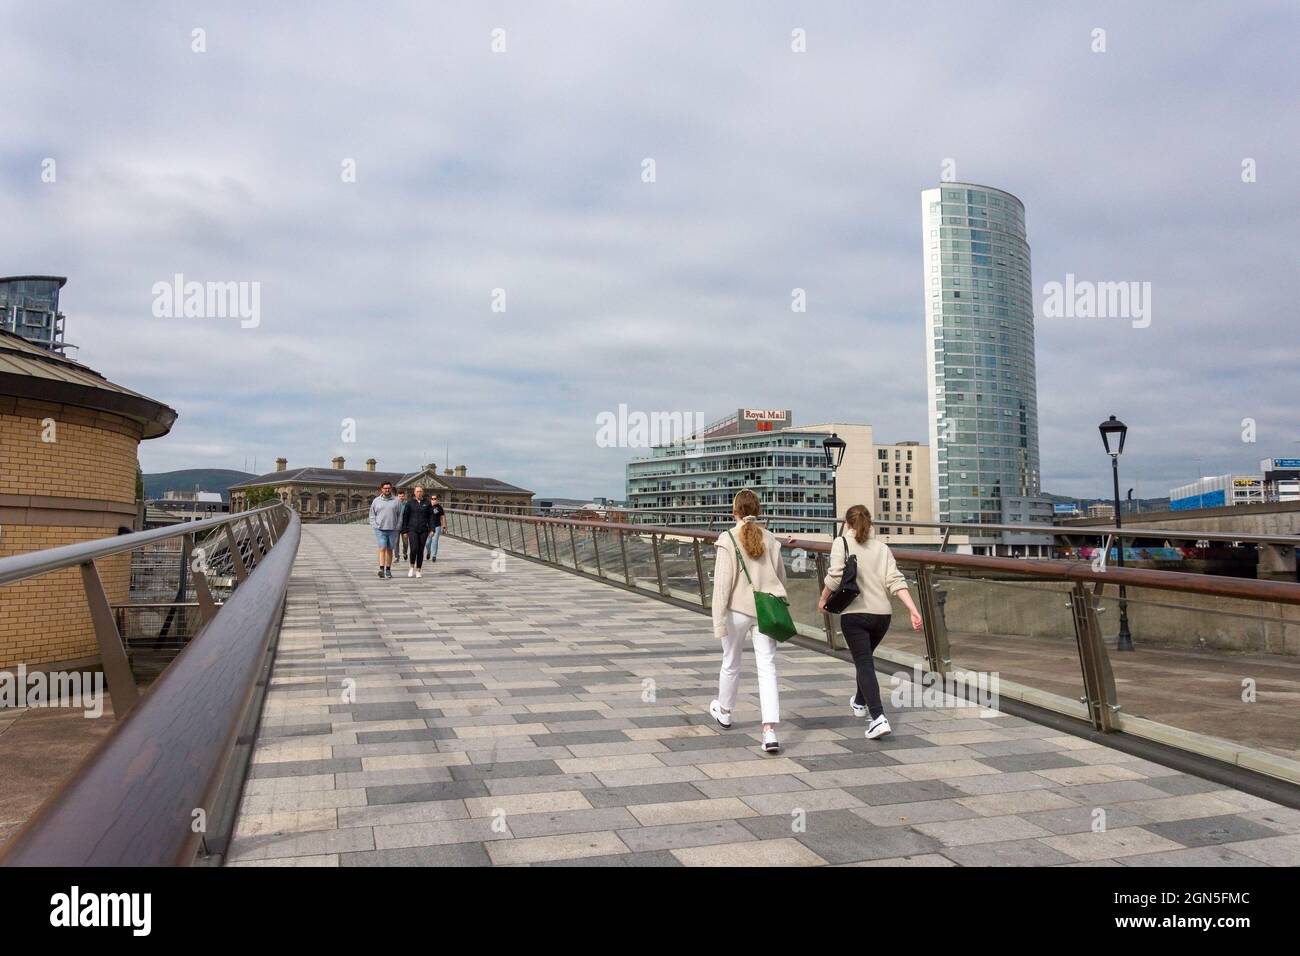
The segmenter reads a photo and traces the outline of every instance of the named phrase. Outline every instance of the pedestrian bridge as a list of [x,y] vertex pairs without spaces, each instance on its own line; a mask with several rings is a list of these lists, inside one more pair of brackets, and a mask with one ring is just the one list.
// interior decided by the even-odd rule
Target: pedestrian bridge
[[[1294,865],[1300,861],[1300,814],[1291,769],[1299,667],[1266,645],[1233,657],[1143,646],[1142,618],[1135,614],[1134,662],[1113,664],[1095,621],[1104,599],[1084,568],[1038,570],[1041,580],[995,580],[998,559],[949,556],[910,566],[928,622],[923,636],[895,627],[882,671],[903,674],[887,707],[895,733],[870,742],[846,705],[855,679],[832,626],[809,608],[823,554],[791,571],[791,595],[803,633],[779,652],[782,754],[762,753],[752,660],[747,658],[734,727],[722,731],[705,712],[715,692],[720,654],[701,606],[712,556],[708,536],[454,513],[451,532],[422,579],[375,577],[373,537],[364,524],[301,524],[274,507],[226,538],[234,518],[216,519],[238,580],[224,603],[211,608],[191,644],[129,711],[107,742],[3,849],[5,863],[221,863],[232,866],[531,865]],[[963,587],[978,583],[1026,609],[1035,601],[1061,619],[1066,638],[1040,619],[1036,635],[974,635],[952,627]],[[1186,727],[1178,714],[1215,708],[1221,686],[1246,670],[1259,675],[1261,704],[1251,739],[1224,740]],[[926,690],[922,673],[960,673],[953,661],[993,662],[1004,661],[994,707]],[[1243,581],[1233,600],[1200,594],[1235,610],[1251,599],[1270,609],[1299,585]],[[1164,675],[1161,687],[1133,687],[1132,707],[1156,708],[1169,723],[1123,713],[1128,674]],[[1192,575],[1114,569],[1138,592]],[[933,599],[938,571],[950,575],[946,610]]]

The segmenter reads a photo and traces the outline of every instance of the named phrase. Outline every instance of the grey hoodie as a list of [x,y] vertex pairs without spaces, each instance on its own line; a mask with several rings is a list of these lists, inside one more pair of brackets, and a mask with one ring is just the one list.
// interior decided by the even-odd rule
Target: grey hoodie
[[392,531],[400,530],[402,504],[396,496],[386,496],[381,495],[374,498],[369,509],[369,525],[377,530]]

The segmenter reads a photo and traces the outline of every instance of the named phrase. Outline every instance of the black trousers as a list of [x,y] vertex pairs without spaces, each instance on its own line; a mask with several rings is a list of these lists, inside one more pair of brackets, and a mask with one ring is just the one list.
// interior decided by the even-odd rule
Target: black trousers
[[425,550],[425,544],[429,534],[428,530],[421,531],[409,531],[407,535],[409,547],[409,559],[411,564],[418,569],[422,567]]
[[853,613],[840,616],[841,628],[854,660],[857,676],[856,703],[866,705],[873,720],[884,713],[874,659],[874,651],[882,641],[891,624],[891,615],[871,613]]

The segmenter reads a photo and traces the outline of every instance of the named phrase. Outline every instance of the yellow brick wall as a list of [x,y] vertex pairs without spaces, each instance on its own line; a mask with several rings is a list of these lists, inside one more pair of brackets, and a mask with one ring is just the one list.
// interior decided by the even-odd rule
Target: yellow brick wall
[[[119,420],[105,421],[109,428],[98,428],[80,411],[81,422],[62,420],[52,413],[57,423],[56,442],[42,442],[42,418],[0,413],[0,494],[40,495],[134,502],[138,440],[113,429],[123,427]],[[86,605],[79,569],[69,568],[0,588],[0,669],[11,669],[20,663],[36,665],[97,656],[98,650]],[[113,536],[121,518],[114,518],[113,527],[52,526],[5,523],[0,530],[0,558]],[[129,592],[130,555],[121,555],[99,562],[100,575],[111,603],[125,603]]]
[[[98,649],[85,602],[80,572],[75,566],[0,588],[0,669],[11,669],[20,663],[32,665],[97,656]],[[27,527],[6,525],[0,538],[0,557],[114,536],[111,530],[99,528],[55,527]],[[98,562],[100,575],[111,603],[124,603],[129,591],[130,555],[120,555]]]
[[138,441],[128,435],[88,425],[55,420],[54,442],[42,441],[45,430],[41,419],[0,414],[0,494],[29,494],[68,497],[83,497],[134,503]]

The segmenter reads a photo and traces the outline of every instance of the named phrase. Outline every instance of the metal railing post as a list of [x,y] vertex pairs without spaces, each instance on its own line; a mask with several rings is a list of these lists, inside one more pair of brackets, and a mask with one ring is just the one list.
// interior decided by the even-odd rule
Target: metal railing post
[[232,528],[234,523],[223,525],[223,532],[232,561],[238,583],[242,583],[248,578],[249,570],[245,563]]
[[[257,527],[251,515],[242,520],[247,538],[250,566],[250,570],[255,567],[265,555],[260,542]],[[262,550],[261,556],[257,553]]]
[[138,700],[138,694],[125,649],[95,562],[89,561],[79,565],[84,590],[115,718],[119,720],[127,714]]
[[700,597],[701,607],[710,607],[710,600],[706,590],[704,570],[699,538],[693,538],[693,543],[694,559],[697,575],[697,581]]
[[937,584],[934,580],[930,569],[922,567],[916,571],[919,608],[921,612],[928,670],[941,675],[947,673],[951,664],[951,653],[945,622],[939,608],[936,593]]
[[658,590],[661,595],[665,595],[668,593],[664,578],[660,551],[659,546],[659,536],[652,533],[650,536],[654,561]]
[[1119,707],[1113,674],[1098,620],[1094,597],[1099,597],[1102,585],[1098,584],[1095,592],[1090,592],[1084,582],[1075,582],[1068,602],[1072,612],[1085,692],[1084,702],[1088,710],[1090,720],[1098,731],[1108,733],[1115,731],[1114,716]]
[[604,576],[601,565],[599,546],[597,538],[598,529],[592,528],[591,531],[597,576]]
[[[827,564],[826,555],[817,552],[815,559],[815,565],[817,577],[817,591],[819,599],[823,588],[827,571]],[[835,623],[832,615],[828,612],[823,612],[823,626],[826,634],[828,646],[832,649],[837,649],[835,634]]]
[[198,619],[196,632],[212,620],[217,611],[216,605],[207,581],[205,569],[200,569],[193,574],[196,597],[199,607],[197,615]]
[[629,586],[633,586],[633,581],[629,563],[626,542],[626,538],[622,529],[617,529],[618,537],[624,571],[625,583]]

